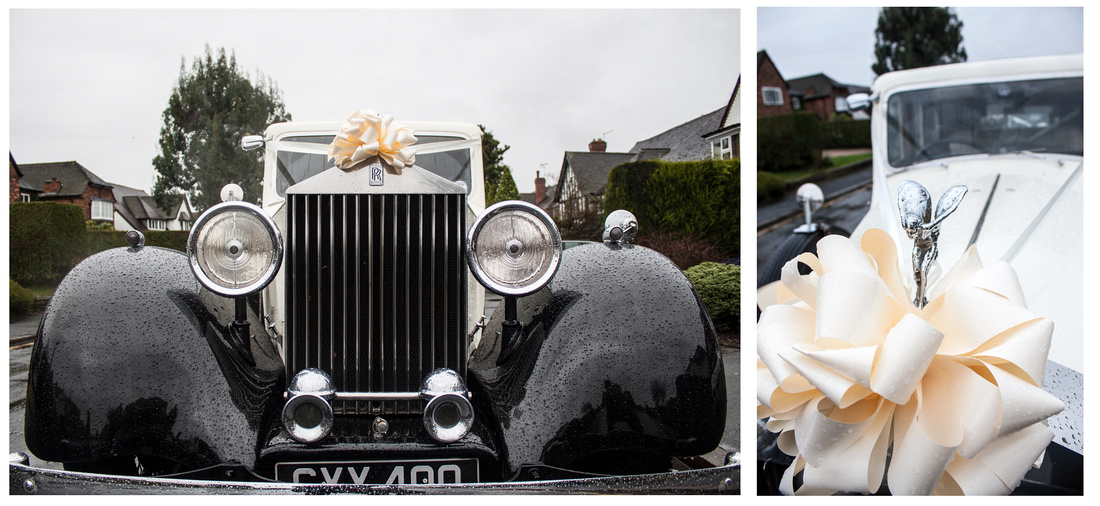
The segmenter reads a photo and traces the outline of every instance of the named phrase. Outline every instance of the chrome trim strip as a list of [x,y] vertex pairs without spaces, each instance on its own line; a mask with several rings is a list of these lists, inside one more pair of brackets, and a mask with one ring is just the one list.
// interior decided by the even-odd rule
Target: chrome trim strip
[[[407,300],[413,300],[411,291],[409,263],[412,252],[410,245],[410,228],[411,196],[406,194],[405,215],[405,256],[404,260],[405,266],[405,296]],[[408,391],[409,376],[413,374],[414,370],[411,366],[411,352],[410,348],[411,332],[410,328],[412,323],[411,314],[411,309],[412,304],[405,304],[405,369],[410,373],[405,375],[402,382]],[[402,411],[410,411],[410,406],[406,403]]]
[[994,181],[981,213],[979,217],[969,242],[968,243],[966,248],[967,250],[976,243],[982,228],[992,200],[997,188],[1001,175],[999,172]]
[[1011,263],[1035,230],[1048,214],[1051,209],[1065,191],[1082,174],[1084,162],[1082,162],[1067,179],[1036,216],[1025,230],[1005,253],[1000,260]]
[[419,392],[336,392],[334,395],[334,400],[349,401],[409,401],[420,400]]
[[313,494],[336,493],[385,494],[467,494],[482,493],[533,494],[548,493],[571,494],[601,494],[710,493],[736,494],[740,492],[740,464],[736,459],[733,464],[720,467],[645,475],[568,479],[564,480],[438,485],[351,485],[297,484],[256,480],[247,482],[211,481],[167,478],[125,477],[33,468],[19,463],[9,463],[9,494],[241,494]]

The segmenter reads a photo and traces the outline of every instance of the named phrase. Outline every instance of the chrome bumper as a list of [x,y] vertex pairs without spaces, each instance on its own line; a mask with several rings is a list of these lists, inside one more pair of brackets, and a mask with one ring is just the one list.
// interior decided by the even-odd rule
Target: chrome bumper
[[277,482],[236,482],[137,477],[124,477],[34,468],[20,463],[9,463],[9,494],[217,494],[221,495],[238,494],[598,494],[740,494],[740,462],[735,456],[728,465],[711,468],[644,475],[545,481],[485,483],[449,485],[356,485],[296,484]]

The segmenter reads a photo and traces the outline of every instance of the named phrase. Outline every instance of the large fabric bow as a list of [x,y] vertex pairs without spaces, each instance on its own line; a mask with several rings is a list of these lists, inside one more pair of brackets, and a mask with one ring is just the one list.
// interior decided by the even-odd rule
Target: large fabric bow
[[329,159],[335,159],[337,166],[343,169],[351,169],[371,156],[379,156],[395,169],[398,174],[407,166],[411,166],[415,161],[415,150],[409,147],[418,140],[409,128],[393,120],[391,115],[380,116],[373,110],[358,110],[347,119],[343,127],[329,147]]
[[[818,256],[806,252],[783,267],[776,303],[763,309],[758,325],[758,418],[771,417],[765,426],[778,434],[779,448],[796,459],[785,472],[779,489],[783,494],[874,493],[885,475],[891,494],[1004,494],[1011,493],[1054,436],[1041,421],[1063,409],[1064,403],[1041,388],[1054,323],[1027,310],[1015,271],[1004,261],[985,268],[972,247],[932,290],[926,308],[916,309],[899,272],[895,243],[883,230],[867,230],[859,244],[841,236],[827,236],[818,243]],[[798,274],[799,261],[813,269],[809,275]],[[803,484],[796,488],[794,477],[800,472]]]

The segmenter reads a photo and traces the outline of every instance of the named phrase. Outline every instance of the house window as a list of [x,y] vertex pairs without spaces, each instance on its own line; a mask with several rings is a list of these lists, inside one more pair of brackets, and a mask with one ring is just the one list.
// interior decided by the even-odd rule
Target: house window
[[163,220],[159,220],[151,219],[147,221],[147,225],[148,229],[153,230],[166,230],[166,222]]
[[113,202],[109,201],[102,201],[96,200],[91,202],[91,220],[113,220]]
[[842,97],[838,96],[839,97],[835,97],[835,110],[838,112],[848,112],[848,107],[846,97]]
[[792,109],[795,110],[801,110],[802,108],[801,100],[797,97],[792,96],[791,99]]
[[761,88],[764,102],[764,105],[771,106],[779,106],[783,105],[783,97],[782,90],[777,87],[765,87],[767,86]]
[[718,139],[712,142],[712,156],[716,159],[731,159],[736,157],[736,144],[735,135]]
[[22,193],[21,192],[20,197],[21,202],[30,202],[31,200],[30,195],[26,193]]
[[191,223],[188,221],[180,221],[180,226],[182,231],[187,231],[191,229]]

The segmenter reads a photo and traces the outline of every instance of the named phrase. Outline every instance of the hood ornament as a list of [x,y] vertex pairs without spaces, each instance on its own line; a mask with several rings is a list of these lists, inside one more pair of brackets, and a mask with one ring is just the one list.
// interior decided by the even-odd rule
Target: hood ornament
[[957,185],[950,188],[941,196],[937,204],[935,216],[931,214],[931,199],[927,189],[917,182],[906,180],[898,188],[898,203],[902,225],[913,242],[913,250],[912,263],[916,289],[914,304],[917,308],[923,308],[928,302],[925,294],[928,287],[928,275],[934,262],[938,255],[937,245],[942,221],[957,208],[968,189],[966,185]]

